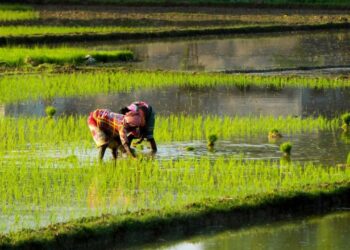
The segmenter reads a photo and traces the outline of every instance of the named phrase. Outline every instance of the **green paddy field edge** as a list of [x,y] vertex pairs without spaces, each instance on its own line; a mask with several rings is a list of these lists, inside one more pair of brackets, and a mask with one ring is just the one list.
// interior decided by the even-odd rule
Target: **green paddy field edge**
[[276,32],[305,31],[341,29],[346,29],[350,27],[350,23],[345,22],[343,23],[330,23],[311,25],[284,25],[262,26],[238,27],[220,28],[222,27],[214,28],[194,28],[181,30],[177,29],[173,29],[160,31],[135,31],[129,32],[85,33],[50,34],[28,35],[6,35],[0,36],[0,45],[17,44],[32,44],[51,43],[74,42],[100,41],[115,40],[130,40],[151,39],[155,39],[173,37],[181,37],[200,36],[217,35],[246,34]]
[[99,217],[85,218],[64,223],[57,224],[36,230],[24,230],[14,233],[0,235],[0,249],[93,249],[97,247],[111,247],[137,245],[152,242],[160,238],[167,239],[177,237],[186,237],[200,232],[204,227],[215,226],[220,226],[224,229],[231,229],[271,222],[292,216],[302,216],[334,210],[350,205],[350,181],[341,183],[323,184],[312,188],[308,191],[293,191],[281,193],[273,193],[262,196],[248,196],[245,200],[238,202],[233,199],[209,199],[184,206],[180,209],[168,210],[143,210],[133,213],[126,213],[118,216],[110,215],[104,215]]

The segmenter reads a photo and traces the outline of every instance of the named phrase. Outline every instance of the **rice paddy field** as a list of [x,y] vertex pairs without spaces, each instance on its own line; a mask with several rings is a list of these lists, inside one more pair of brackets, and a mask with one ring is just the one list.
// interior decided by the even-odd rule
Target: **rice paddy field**
[[[69,5],[61,5],[57,7],[57,3],[50,5],[50,1],[43,5],[14,5],[4,4],[0,5],[0,44],[31,42],[32,44],[43,43],[73,42],[77,41],[109,39],[113,38],[118,40],[184,36],[209,35],[219,35],[225,33],[244,33],[249,32],[254,33],[260,30],[270,31],[316,29],[348,27],[349,14],[343,6],[347,4],[341,1],[331,3],[336,9],[327,11],[320,9],[306,9],[300,12],[296,9],[285,8],[281,10],[270,8],[255,9],[221,5],[215,7],[201,6],[198,1],[195,6],[188,8],[184,6],[169,7],[157,5],[157,1],[149,3],[156,4],[138,8],[127,4],[135,5],[141,2],[123,1],[116,5],[109,5],[107,9],[101,3],[97,5],[88,4],[83,6]],[[120,6],[123,2],[125,6]]]
[[[347,29],[327,34],[337,43],[337,52],[326,54],[333,59],[319,65],[326,71],[302,72],[304,65],[280,63],[279,73],[262,70],[254,73],[234,72],[240,69],[230,60],[225,61],[225,69],[221,71],[188,67],[184,70],[168,70],[156,65],[148,67],[138,65],[151,57],[156,58],[173,53],[183,54],[185,58],[197,58],[188,48],[174,47],[143,40],[148,56],[130,44],[118,41],[113,44],[70,43],[5,45],[0,49],[0,248],[23,247],[49,249],[62,239],[69,239],[64,248],[74,248],[75,241],[103,239],[104,235],[123,235],[128,230],[135,235],[143,228],[156,228],[160,233],[163,224],[169,227],[199,221],[212,213],[227,216],[233,211],[243,213],[254,207],[261,212],[266,204],[272,212],[274,205],[286,208],[289,199],[298,199],[306,206],[309,198],[320,206],[322,196],[338,206],[347,206],[350,181],[350,84],[347,45]],[[228,7],[162,7],[149,5],[133,9],[129,6],[112,5],[107,9],[102,5],[84,5],[79,8],[75,5],[65,5],[58,11],[55,5],[9,5],[0,5],[0,37],[39,36],[68,34],[103,32],[143,33],[189,29],[193,30],[222,28],[276,25],[314,25],[322,23],[347,23],[349,15],[346,11],[333,9],[290,9],[282,14],[278,9],[248,9],[242,16]],[[150,153],[147,142],[132,145],[137,155],[136,159],[130,159],[121,152],[115,162],[108,151],[103,162],[98,161],[96,148],[87,125],[87,117],[95,108],[107,108],[116,111],[135,100],[145,100],[156,109],[155,138],[158,148],[156,155]],[[326,61],[313,50],[310,62]],[[222,50],[212,53],[214,60],[222,60]],[[265,64],[261,57],[252,64],[242,66]],[[288,36],[303,37],[303,33],[288,33]],[[223,45],[230,52],[232,42]],[[244,49],[236,47],[238,57]],[[326,70],[334,67],[338,69],[330,73]],[[282,136],[271,136],[274,131]],[[343,1],[329,3],[342,5]],[[284,70],[285,64],[293,70]],[[203,47],[209,50],[210,46],[206,43]],[[235,41],[243,38],[229,37]],[[145,242],[158,238],[153,236]],[[274,62],[280,62],[282,55]],[[272,4],[279,1],[266,1]]]

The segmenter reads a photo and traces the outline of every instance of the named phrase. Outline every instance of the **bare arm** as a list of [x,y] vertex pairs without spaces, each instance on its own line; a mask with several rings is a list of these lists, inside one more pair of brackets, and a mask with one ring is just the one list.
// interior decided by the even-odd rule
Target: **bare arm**
[[123,126],[119,131],[120,139],[123,146],[125,150],[128,155],[134,158],[136,158],[136,157],[131,150],[130,147],[129,141],[127,137],[127,132],[125,128]]

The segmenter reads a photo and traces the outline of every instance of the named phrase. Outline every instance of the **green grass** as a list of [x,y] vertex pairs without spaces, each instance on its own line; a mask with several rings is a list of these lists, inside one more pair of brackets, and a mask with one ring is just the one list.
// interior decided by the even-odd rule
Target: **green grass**
[[[158,142],[184,141],[195,140],[206,140],[211,134],[215,133],[220,140],[231,139],[235,137],[243,137],[262,136],[266,135],[271,127],[277,128],[286,135],[302,133],[316,133],[320,131],[335,131],[339,129],[341,122],[339,118],[335,118],[330,120],[322,117],[305,119],[290,117],[282,117],[276,118],[268,116],[256,117],[220,117],[210,116],[206,117],[198,116],[171,116],[167,117],[157,116],[156,122],[155,137]],[[40,150],[41,147],[56,148],[66,148],[66,152],[76,148],[90,149],[94,147],[92,139],[86,121],[88,114],[86,116],[80,117],[57,117],[56,119],[38,118],[16,118],[6,117],[0,118],[0,149],[5,150]]]
[[102,62],[106,62],[127,61],[133,59],[133,53],[130,51],[93,51],[86,49],[81,48],[65,47],[52,48],[44,47],[25,48],[23,47],[2,47],[0,50],[0,65],[8,67],[18,67],[30,64],[32,65],[36,65],[45,63],[62,65],[63,64],[82,64],[86,62],[85,56],[88,55],[92,56],[96,61],[97,63]]
[[264,87],[272,86],[280,88],[287,87],[334,88],[350,87],[350,80],[346,78],[330,77],[285,76],[268,76],[236,75],[213,73],[200,73],[196,74],[188,73],[156,72],[126,72],[122,71],[116,72],[97,71],[88,73],[55,74],[4,76],[0,78],[0,103],[9,103],[24,100],[36,100],[40,98],[46,98],[76,96],[87,96],[91,95],[124,92],[129,92],[133,90],[156,88],[163,88],[173,86],[207,87],[224,86],[233,86],[242,87],[252,85]]

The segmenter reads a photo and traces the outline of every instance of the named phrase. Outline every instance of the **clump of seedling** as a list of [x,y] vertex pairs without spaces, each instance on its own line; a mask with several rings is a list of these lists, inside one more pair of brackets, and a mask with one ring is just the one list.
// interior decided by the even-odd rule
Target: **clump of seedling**
[[346,113],[341,116],[342,124],[342,129],[346,132],[350,131],[350,113]]
[[48,117],[51,118],[56,114],[56,108],[52,106],[48,106],[45,108],[45,112]]
[[186,146],[185,149],[187,151],[194,151],[195,148],[192,146]]
[[24,63],[27,64],[34,66],[38,66],[39,64],[35,59],[29,56],[28,56],[24,59]]
[[289,157],[291,153],[292,145],[290,142],[284,142],[286,143],[282,143],[280,146],[281,153],[282,151],[284,155],[284,156]]
[[208,137],[208,141],[207,146],[211,149],[215,146],[215,142],[216,142],[218,138],[216,134],[210,134]]
[[280,130],[273,128],[275,129],[270,130],[268,134],[268,138],[271,139],[275,139],[282,138],[282,134],[278,131]]

